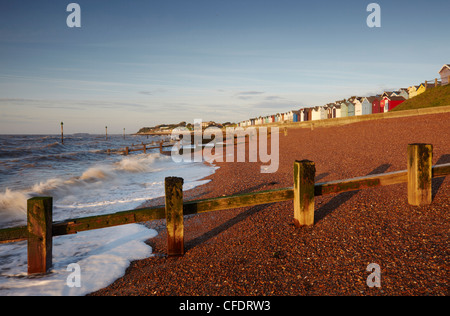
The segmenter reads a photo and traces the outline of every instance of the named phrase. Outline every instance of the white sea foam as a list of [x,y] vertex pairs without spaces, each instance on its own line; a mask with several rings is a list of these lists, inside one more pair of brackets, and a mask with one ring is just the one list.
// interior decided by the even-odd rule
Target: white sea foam
[[[48,179],[36,182],[27,189],[13,191],[7,189],[4,193],[0,193],[0,224],[10,223],[26,225],[26,200],[32,196],[44,195],[53,197],[53,220],[56,221],[134,209],[147,200],[164,195],[164,179],[170,175],[185,178],[184,191],[209,182],[201,179],[215,172],[215,167],[207,166],[202,163],[175,163],[168,157],[157,154],[142,154],[125,157],[110,161],[99,162],[76,174],[62,176],[58,173],[49,173]],[[26,242],[0,245],[0,295],[83,295],[107,286],[123,274],[131,261],[151,256],[151,249],[144,241],[155,236],[156,232],[138,224],[134,224],[85,232],[74,235],[53,238],[53,268],[51,274],[38,278],[31,278],[27,276]],[[81,269],[81,288],[69,288],[66,281],[71,272],[65,271],[70,263],[77,263]]]
[[13,191],[7,188],[4,193],[0,193],[0,220],[4,222],[13,222],[15,223],[22,220],[26,215],[27,202],[26,202],[29,197],[26,193],[18,191]]
[[[19,296],[39,295],[46,296],[75,296],[87,294],[107,286],[122,276],[131,261],[147,258],[152,255],[152,249],[143,241],[156,236],[156,232],[138,224],[127,225],[92,231],[84,232],[74,235],[55,237],[53,241],[53,267],[48,275],[36,277],[28,277],[26,273],[27,269],[26,249],[26,243],[4,245],[0,245],[0,251],[9,253],[9,257],[3,260],[0,271],[0,296],[14,295]],[[71,263],[76,263],[80,268],[79,278],[81,287],[70,287],[72,270],[66,270]]]

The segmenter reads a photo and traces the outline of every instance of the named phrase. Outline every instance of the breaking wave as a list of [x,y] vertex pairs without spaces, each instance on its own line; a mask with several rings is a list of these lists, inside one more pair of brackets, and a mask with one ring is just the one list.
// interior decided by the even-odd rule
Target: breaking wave
[[[144,202],[148,197],[136,195],[136,183],[140,183],[141,190],[146,187],[146,179],[150,180],[150,173],[164,170],[171,161],[168,157],[157,154],[146,154],[126,157],[117,162],[108,164],[98,165],[88,168],[79,176],[69,178],[57,177],[35,183],[28,190],[16,191],[8,189],[0,195],[0,227],[4,227],[4,223],[21,221],[25,224],[26,216],[26,207],[27,199],[34,196],[53,196],[55,207],[61,209],[90,208],[132,202]],[[130,185],[134,188],[132,192]],[[129,197],[124,195],[129,193]]]

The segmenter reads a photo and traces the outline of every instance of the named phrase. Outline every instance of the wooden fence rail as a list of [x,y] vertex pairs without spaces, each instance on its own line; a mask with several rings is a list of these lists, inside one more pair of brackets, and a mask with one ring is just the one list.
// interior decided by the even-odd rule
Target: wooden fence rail
[[182,186],[183,178],[167,178],[165,183],[166,205],[120,212],[112,214],[94,216],[67,220],[60,222],[52,222],[52,199],[47,197],[36,197],[28,201],[28,226],[11,228],[0,230],[0,243],[4,243],[28,240],[28,274],[45,273],[51,267],[52,237],[73,234],[79,232],[127,224],[137,223],[161,219],[166,219],[168,234],[168,255],[184,255],[184,239],[183,216],[187,215],[213,211],[232,209],[284,201],[294,200],[294,223],[298,226],[309,226],[314,224],[314,197],[318,196],[402,183],[408,182],[408,202],[412,205],[425,205],[431,203],[431,178],[442,177],[450,174],[450,163],[435,166],[431,166],[432,156],[432,145],[424,144],[409,144],[408,149],[407,170],[321,183],[315,183],[315,164],[310,161],[295,161],[294,166],[294,186],[289,188],[242,194],[230,196],[183,202]]

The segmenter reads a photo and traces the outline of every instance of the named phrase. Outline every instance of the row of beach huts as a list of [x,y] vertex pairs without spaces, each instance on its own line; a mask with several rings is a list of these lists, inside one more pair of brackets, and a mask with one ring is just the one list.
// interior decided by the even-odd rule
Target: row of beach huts
[[406,100],[419,95],[429,89],[437,86],[450,84],[450,64],[446,64],[440,69],[441,80],[427,81],[418,85],[414,85],[407,88],[401,88],[395,91],[385,91],[380,95],[365,97],[361,97],[353,96],[348,99],[341,100],[321,106],[309,107],[305,107],[298,110],[292,110],[288,112],[253,118],[237,123],[242,127],[253,126],[274,123],[311,121],[352,116],[367,115],[377,113],[382,113],[390,111]]

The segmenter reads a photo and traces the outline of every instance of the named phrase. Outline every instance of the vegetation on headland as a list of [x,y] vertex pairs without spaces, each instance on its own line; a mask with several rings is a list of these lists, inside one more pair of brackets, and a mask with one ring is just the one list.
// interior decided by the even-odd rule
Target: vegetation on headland
[[407,100],[393,109],[392,111],[398,111],[415,109],[432,107],[445,106],[450,105],[450,85],[446,85],[444,86],[440,86],[428,89],[423,93],[413,98]]

